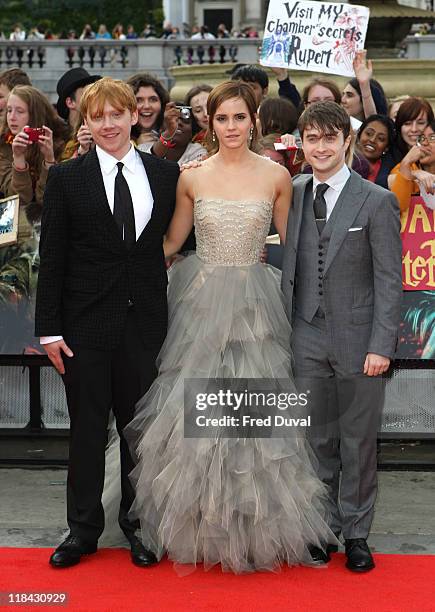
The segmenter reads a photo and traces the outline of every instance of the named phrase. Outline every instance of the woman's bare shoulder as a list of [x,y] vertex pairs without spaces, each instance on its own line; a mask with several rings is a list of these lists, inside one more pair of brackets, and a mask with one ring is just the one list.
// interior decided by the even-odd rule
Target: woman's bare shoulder
[[259,171],[268,176],[274,181],[283,182],[291,182],[291,176],[288,170],[283,166],[267,157],[258,156],[258,167]]

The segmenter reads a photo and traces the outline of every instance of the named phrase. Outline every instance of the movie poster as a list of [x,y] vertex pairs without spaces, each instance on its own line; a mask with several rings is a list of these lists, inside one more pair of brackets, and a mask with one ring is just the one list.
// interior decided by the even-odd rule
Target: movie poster
[[[0,354],[14,355],[21,354],[36,354],[44,352],[34,335],[34,312],[39,263],[40,210],[31,203],[25,215],[21,212],[20,220],[25,222],[19,228],[14,240],[9,239],[4,244],[0,244]],[[12,212],[10,205],[6,212],[6,218],[17,219],[17,206]],[[8,198],[2,202],[13,201],[13,198]]]
[[421,196],[412,196],[409,208],[401,214],[402,258],[402,266],[403,288],[408,291],[435,291],[435,211],[427,206]]

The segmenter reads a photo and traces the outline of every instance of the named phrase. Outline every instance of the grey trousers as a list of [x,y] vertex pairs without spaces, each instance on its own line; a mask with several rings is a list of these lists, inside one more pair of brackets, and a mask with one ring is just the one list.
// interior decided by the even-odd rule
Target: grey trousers
[[344,539],[367,538],[373,518],[377,487],[377,435],[384,398],[385,380],[381,377],[369,377],[360,372],[348,371],[345,364],[337,363],[331,338],[325,319],[315,317],[311,323],[296,317],[293,326],[292,345],[295,361],[295,377],[299,392],[308,391],[309,400],[307,410],[311,418],[311,426],[307,431],[308,438],[318,462],[317,471],[319,478],[329,487],[330,493],[327,510],[330,516],[330,527],[335,534],[343,534]]

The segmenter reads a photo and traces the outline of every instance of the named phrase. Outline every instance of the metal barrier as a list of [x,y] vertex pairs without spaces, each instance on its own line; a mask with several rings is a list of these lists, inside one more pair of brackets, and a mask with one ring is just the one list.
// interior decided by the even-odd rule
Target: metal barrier
[[[43,356],[24,355],[20,356],[0,356],[0,432],[2,436],[25,430],[33,436],[51,430],[53,434],[57,431],[65,433],[69,426],[69,422],[63,385],[60,377],[49,364],[48,358]],[[394,363],[387,377],[385,400],[379,438],[389,439],[394,438],[435,439],[435,360],[402,360]]]

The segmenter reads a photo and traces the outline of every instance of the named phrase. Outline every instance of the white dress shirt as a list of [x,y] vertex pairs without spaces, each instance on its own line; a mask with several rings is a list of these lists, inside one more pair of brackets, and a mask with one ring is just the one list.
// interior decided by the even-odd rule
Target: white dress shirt
[[[118,170],[116,163],[120,161],[124,164],[122,171],[129,187],[132,199],[134,211],[136,234],[136,241],[148,223],[151,217],[154,201],[145,168],[139,154],[136,150],[134,146],[131,146],[127,154],[121,160],[118,160],[96,145],[96,151],[102,174],[104,186],[109,206],[112,213],[114,208],[114,202],[115,180]],[[64,339],[62,336],[49,336],[40,338],[40,344],[46,344]]]
[[314,176],[313,177],[313,199],[315,198],[316,188],[321,183],[325,183],[329,185],[329,189],[327,189],[324,195],[327,208],[327,212],[326,219],[328,220],[331,214],[343,188],[350,176],[350,169],[344,164],[341,169],[335,174],[325,181],[321,181]]

